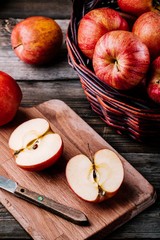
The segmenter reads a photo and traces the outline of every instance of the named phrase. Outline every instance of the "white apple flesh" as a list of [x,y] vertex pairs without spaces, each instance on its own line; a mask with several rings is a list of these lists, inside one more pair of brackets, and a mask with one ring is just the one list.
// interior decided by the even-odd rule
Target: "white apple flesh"
[[18,126],[12,133],[9,139],[9,147],[12,151],[14,155],[16,162],[18,166],[27,170],[34,171],[38,171],[48,167],[55,163],[59,159],[61,155],[63,150],[63,146],[61,136],[58,134],[53,132],[50,128],[48,121],[42,118],[36,118],[27,121]]
[[66,177],[69,184],[71,188],[78,196],[84,200],[91,202],[100,202],[105,200],[115,195],[121,185],[123,181],[124,175],[124,171],[122,163],[118,156],[112,151],[108,149],[102,149],[95,153],[94,157],[91,161],[86,155],[80,154],[70,159],[67,164],[66,169]]

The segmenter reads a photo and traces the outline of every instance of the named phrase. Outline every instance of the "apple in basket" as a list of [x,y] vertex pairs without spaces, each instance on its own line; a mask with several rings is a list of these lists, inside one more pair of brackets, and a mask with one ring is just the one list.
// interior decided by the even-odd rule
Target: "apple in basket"
[[11,76],[4,72],[0,71],[0,126],[4,125],[8,123],[14,118],[16,114],[18,109],[21,102],[22,96],[22,92],[19,86],[16,81]]
[[118,30],[116,31],[112,31],[107,33],[100,38],[95,47],[93,58],[93,66],[95,73],[100,80],[116,89],[121,90],[128,90],[136,86],[144,79],[150,64],[150,57],[148,49],[146,45],[142,43],[140,39],[135,35],[131,32],[127,31]]
[[159,104],[160,104],[160,56],[154,60],[151,65],[150,76],[149,83],[148,81],[147,91],[149,98],[153,100],[155,102]]
[[42,118],[35,118],[25,122],[21,124],[14,130],[10,136],[9,141],[9,147],[15,159],[17,165],[25,170],[36,171],[42,170],[50,166],[56,162],[60,157],[62,153],[63,149],[63,145],[62,140],[60,135],[52,131],[49,124],[47,120]]
[[144,13],[146,12],[153,11],[158,12],[160,9],[160,1],[154,0],[118,0],[117,2],[120,9],[125,12],[131,14],[136,15],[134,16],[139,16]]
[[160,55],[160,14],[153,12],[150,11],[141,15],[135,22],[133,26],[132,32],[138,36],[141,40],[148,48],[150,53],[151,59],[154,59]]
[[107,8],[98,8],[100,9],[96,9],[92,10],[85,15],[84,16],[81,20],[78,29],[78,45],[83,54],[89,58],[92,59],[95,46],[100,37],[109,31],[114,30],[120,29],[124,30],[128,30],[128,24],[126,20],[122,17],[121,17],[119,13],[113,9]]
[[121,161],[117,154],[111,150],[107,149],[101,149],[95,153],[94,157],[91,159],[85,155],[81,154],[75,156],[68,161],[66,168],[66,177],[70,187],[80,198],[89,202],[101,202],[107,199],[112,197],[116,194],[120,187],[123,181],[124,177],[124,169]]
[[60,50],[62,44],[63,34],[62,36],[62,31],[59,25],[52,19],[47,17],[39,16],[31,16],[33,17],[29,17],[24,20],[20,22],[14,27],[12,32],[11,35],[11,41],[12,47],[16,55],[23,61],[30,64],[37,64],[35,65],[45,64],[53,60],[57,55]]

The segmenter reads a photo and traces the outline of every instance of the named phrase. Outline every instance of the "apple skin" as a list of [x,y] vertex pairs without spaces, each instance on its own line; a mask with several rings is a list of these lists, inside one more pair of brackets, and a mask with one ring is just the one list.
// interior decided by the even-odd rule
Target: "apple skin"
[[147,87],[147,92],[150,99],[159,104],[160,104],[160,56],[158,57],[152,62],[150,72],[150,77]]
[[29,17],[22,21],[17,24],[13,29],[11,35],[11,44],[13,49],[15,53],[20,59],[26,63],[31,64],[39,65],[46,64],[50,62],[54,59],[55,59],[60,50],[62,44],[63,38],[62,31],[59,25],[52,19],[47,17],[39,16],[31,16],[33,17]]
[[0,71],[0,126],[2,126],[10,122],[14,117],[15,116],[21,102],[22,98],[22,92],[18,84],[17,83],[11,76],[4,72]]
[[[160,3],[154,0],[118,0],[117,2],[120,9],[124,12],[135,15],[135,16],[139,16],[146,12],[152,11],[159,12],[160,10]],[[158,9],[159,7],[159,11]]]
[[100,37],[106,33],[107,32],[120,29],[123,30],[128,30],[129,28],[127,21],[122,17],[120,15],[118,12],[112,9],[106,8],[98,8],[100,9],[96,9],[92,10],[85,15],[81,20],[78,29],[78,45],[83,54],[89,58],[92,59],[95,46]]
[[148,49],[145,44],[142,43],[139,38],[132,33],[127,31],[118,30],[116,31],[112,31],[107,33],[100,38],[96,45],[93,57],[93,67],[96,75],[102,82],[106,83],[116,89],[121,90],[127,90],[131,89],[136,86],[144,79],[150,64],[150,57]]
[[144,44],[148,47],[150,54],[151,59],[153,60],[160,55],[160,14],[153,12],[150,11],[141,15],[135,22],[133,26],[132,32],[138,36]]

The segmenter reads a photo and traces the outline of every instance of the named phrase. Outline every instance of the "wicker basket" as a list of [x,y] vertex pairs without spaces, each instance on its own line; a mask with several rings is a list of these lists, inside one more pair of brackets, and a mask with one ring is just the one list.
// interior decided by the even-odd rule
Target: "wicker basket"
[[104,0],[74,0],[73,3],[73,11],[70,22],[68,28],[66,39],[66,43],[68,52],[68,61],[69,63],[77,73],[80,79],[82,86],[87,98],[90,103],[93,110],[110,126],[114,127],[118,133],[131,135],[130,136],[138,141],[150,141],[157,140],[160,136],[160,107],[150,101],[144,93],[144,97],[140,91],[139,95],[142,97],[138,99],[138,90],[136,90],[137,97],[134,95],[134,91],[132,91],[125,93],[120,92],[101,82],[95,75],[93,70],[91,61],[84,56],[81,52],[78,47],[77,40],[77,31],[79,22],[84,15],[89,11],[95,8],[104,7],[109,7],[114,9],[118,9],[117,4],[115,0],[110,1]]

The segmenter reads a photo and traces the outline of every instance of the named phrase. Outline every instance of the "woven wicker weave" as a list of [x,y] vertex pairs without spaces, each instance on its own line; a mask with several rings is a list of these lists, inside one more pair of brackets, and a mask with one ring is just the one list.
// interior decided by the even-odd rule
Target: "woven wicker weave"
[[[115,0],[110,1],[94,0],[74,0],[73,3],[73,11],[69,25],[66,38],[66,42],[68,51],[68,62],[77,73],[80,79],[82,86],[87,98],[90,103],[92,108],[108,125],[113,127],[120,133],[127,134],[136,140],[141,141],[152,141],[160,137],[160,107],[150,101],[145,94],[142,96],[143,94],[137,90],[136,91],[137,96],[134,95],[134,91],[132,91],[125,93],[120,92],[101,82],[95,75],[93,70],[91,61],[84,56],[81,52],[78,47],[77,40],[77,34],[78,26],[79,22],[84,15],[89,11],[95,8],[104,7],[109,7],[118,10],[117,4]],[[139,94],[141,98],[137,97]]]

